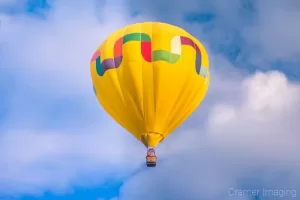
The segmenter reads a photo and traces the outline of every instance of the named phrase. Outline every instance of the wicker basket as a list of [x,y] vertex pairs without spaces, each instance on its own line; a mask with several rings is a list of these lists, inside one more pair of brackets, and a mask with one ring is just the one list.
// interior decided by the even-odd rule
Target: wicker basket
[[148,167],[155,167],[156,165],[156,160],[157,160],[156,156],[147,156],[146,159],[146,163]]

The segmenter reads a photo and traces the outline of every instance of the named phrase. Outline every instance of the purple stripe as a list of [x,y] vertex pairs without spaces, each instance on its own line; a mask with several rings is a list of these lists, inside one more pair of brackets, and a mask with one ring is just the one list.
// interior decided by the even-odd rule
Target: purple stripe
[[114,59],[105,59],[102,63],[103,73],[108,70],[110,69],[114,69],[115,67]]
[[102,62],[103,74],[108,70],[110,69],[114,69],[119,67],[122,61],[122,56],[112,59],[107,59]]
[[122,60],[122,56],[121,56],[114,58],[115,69],[116,68],[118,68],[121,64]]

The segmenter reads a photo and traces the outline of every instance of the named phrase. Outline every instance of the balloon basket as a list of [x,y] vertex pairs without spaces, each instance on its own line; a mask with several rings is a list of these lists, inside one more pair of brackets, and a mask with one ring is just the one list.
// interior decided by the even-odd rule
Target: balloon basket
[[147,156],[146,159],[146,163],[147,167],[155,167],[156,165],[156,160],[157,160],[156,156]]

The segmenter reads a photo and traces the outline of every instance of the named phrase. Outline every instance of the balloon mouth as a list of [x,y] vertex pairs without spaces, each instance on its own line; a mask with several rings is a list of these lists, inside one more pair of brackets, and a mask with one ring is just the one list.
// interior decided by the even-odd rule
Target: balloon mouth
[[155,154],[155,149],[152,147],[148,147],[146,159],[146,163],[147,167],[155,167],[156,165],[157,158]]
[[140,136],[140,141],[147,147],[153,147],[153,148],[157,146],[157,144],[163,141],[164,139],[164,135],[160,133],[152,132],[148,132],[143,134]]

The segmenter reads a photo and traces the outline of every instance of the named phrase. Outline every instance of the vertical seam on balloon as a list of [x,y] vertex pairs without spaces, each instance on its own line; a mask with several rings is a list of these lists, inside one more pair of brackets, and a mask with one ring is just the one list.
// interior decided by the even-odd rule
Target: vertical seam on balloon
[[[169,114],[167,118],[166,117],[167,122],[173,121],[174,120],[170,120],[170,118],[173,114],[173,112],[172,112],[179,101],[182,97],[185,89],[186,88],[182,87],[179,92],[175,102],[174,105],[173,105],[171,110],[172,110]],[[197,57],[197,53],[198,53],[196,49],[195,44],[193,41],[188,38],[180,36],[179,35],[180,47],[182,51],[183,43],[184,43],[186,46],[188,42],[192,42],[192,47],[194,47],[196,55]],[[189,80],[188,76],[185,80],[185,83],[186,85]],[[185,39],[189,39],[189,41],[185,41],[187,40]],[[195,65],[197,65],[197,64],[195,60]],[[178,36],[174,36],[173,38],[177,37]],[[184,42],[181,41],[185,40]],[[184,55],[179,54],[182,56]],[[196,56],[195,59],[196,60]]]
[[[195,97],[199,92],[202,88],[203,87],[199,88],[196,90],[197,91],[193,93],[185,105],[184,108],[180,109],[183,111],[189,107],[187,106],[191,104],[191,103],[195,98]],[[186,116],[186,114],[190,111],[187,111],[187,113],[186,111],[182,117],[178,119],[173,121],[173,123],[171,123],[169,127],[168,134],[170,134],[173,129],[173,126],[180,121],[183,121],[181,120],[190,116]]]
[[[142,111],[143,117],[142,115],[144,121],[145,119],[145,107],[144,96],[144,92],[142,92],[142,109],[143,113]],[[143,72],[144,74],[143,70],[144,66],[143,68],[144,63],[142,61],[141,64],[141,72],[142,82],[141,87],[142,85],[142,91],[144,91],[144,77]],[[140,40],[142,41],[142,34],[143,24],[140,24]],[[140,46],[142,52],[142,46],[143,44],[141,41]]]
[[[169,115],[167,119],[167,123],[174,122],[174,117],[176,117],[177,116],[179,111],[183,110],[183,108],[179,110],[177,110],[173,109],[169,114]],[[183,96],[186,96],[183,94],[187,94],[184,92],[188,92],[186,93],[190,94],[186,88],[184,87],[182,87],[181,91],[180,89],[180,93],[179,97],[174,105],[178,104],[178,102],[182,102],[179,100],[181,100]],[[190,80],[189,76],[185,79],[185,83],[182,85],[186,85],[191,79]],[[170,116],[173,116],[173,119],[169,119]],[[188,103],[184,104],[184,105],[188,105],[186,104]]]
[[[128,100],[132,102],[134,102],[134,100],[132,96],[132,93],[129,92],[123,88],[125,86],[123,85],[122,84],[121,89],[123,91],[123,95],[126,91],[128,95],[128,97],[127,101]],[[128,41],[125,40],[128,38],[125,38],[126,34],[126,33],[128,29],[124,29],[126,30],[123,30],[122,35],[125,35],[121,38],[123,38],[122,43],[122,47],[123,45],[124,44],[128,42]],[[124,99],[125,108],[127,108],[125,98]],[[138,111],[140,111],[137,107],[136,110],[137,108],[137,113],[140,114],[142,114]],[[124,74],[125,71],[124,68],[121,70]],[[131,123],[130,123],[131,128],[133,124],[134,127],[136,125]],[[137,35],[133,35],[127,34],[127,36],[129,35],[134,37],[135,36]],[[128,114],[132,116],[131,110]],[[138,139],[138,135],[137,135],[133,133],[131,133],[137,137]],[[124,48],[122,48],[122,54],[123,56],[123,52]],[[126,65],[126,62],[124,62],[123,65],[124,66]],[[124,77],[123,73],[122,76],[123,77]]]
[[[166,119],[166,122],[169,122],[169,118],[171,117],[173,113],[172,111],[176,109],[173,108],[175,108],[179,101],[179,99],[180,101],[183,95],[182,94],[185,89],[186,91],[186,88],[182,87],[181,88],[176,98],[176,100],[173,105],[171,111],[168,115]],[[181,42],[181,38],[179,38],[180,40],[179,39],[180,45],[181,50],[182,52],[182,48],[183,46]],[[188,76],[185,80],[185,84],[184,82],[185,85],[189,80],[189,77]],[[165,129],[164,131],[166,131]]]
[[[202,89],[205,85],[204,84],[199,88],[197,89],[195,93],[193,93],[192,97],[194,98],[191,98],[188,100],[188,104],[187,102],[182,110],[188,109],[187,108],[187,107],[191,102],[193,99],[195,99],[196,94],[199,93],[200,89],[201,91]],[[170,127],[169,132],[170,134],[172,130],[173,130],[175,129],[171,127],[174,126],[178,121],[182,121],[183,118],[188,118],[189,116],[186,117],[186,112],[180,119],[176,120],[176,123],[173,122],[169,127]],[[197,106],[202,102],[200,101],[198,105]],[[189,112],[188,110],[187,112]]]
[[[117,79],[120,89],[123,102],[125,109],[127,107],[125,101],[124,93],[122,84],[121,84],[119,75],[118,70],[114,70],[116,74]],[[122,40],[123,42],[123,37],[122,37],[118,40]],[[122,53],[123,49],[123,47],[121,50]],[[115,64],[115,60],[114,60],[114,64]],[[114,59],[115,59],[116,58],[112,58]],[[115,52],[115,49],[114,50]],[[122,54],[123,56],[123,53]],[[120,64],[121,66],[121,63]]]
[[[156,95],[157,97],[154,85],[155,81],[155,68],[153,66],[154,65],[153,58],[153,52],[152,52],[151,65],[152,63],[152,82],[153,96],[154,110],[154,114],[156,117],[156,108],[157,108],[156,101]],[[152,42],[153,34],[153,28],[154,24],[152,24],[151,29],[151,40]],[[152,51],[152,47],[153,45],[151,41],[151,43],[151,51]],[[154,120],[156,120],[156,118],[155,116]],[[156,123],[155,121],[154,123]]]
[[[127,29],[125,29],[125,33],[124,34],[125,36],[123,38],[127,36],[131,36],[134,40],[135,41],[136,41],[140,42],[142,38],[141,37],[141,33],[138,33],[126,34]],[[137,112],[141,119],[143,119],[143,113],[139,106],[135,108],[137,111]],[[127,91],[128,93],[129,98],[131,102],[135,102],[133,96],[133,94]],[[125,39],[125,43],[123,40],[123,44],[124,44],[130,41],[130,39],[126,40]],[[124,68],[123,71],[124,73]]]

